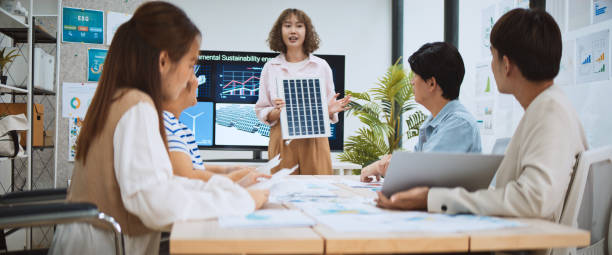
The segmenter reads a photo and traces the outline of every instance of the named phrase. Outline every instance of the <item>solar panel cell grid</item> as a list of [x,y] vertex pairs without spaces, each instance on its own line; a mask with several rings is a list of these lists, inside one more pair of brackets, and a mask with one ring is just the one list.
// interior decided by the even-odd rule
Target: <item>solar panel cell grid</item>
[[326,114],[326,106],[322,93],[319,79],[282,79],[282,94],[284,97],[286,105],[285,107],[286,123],[287,127],[283,129],[287,132],[289,137],[297,137],[301,138],[312,137],[320,137],[326,135],[330,131],[324,127],[329,126],[329,119]]

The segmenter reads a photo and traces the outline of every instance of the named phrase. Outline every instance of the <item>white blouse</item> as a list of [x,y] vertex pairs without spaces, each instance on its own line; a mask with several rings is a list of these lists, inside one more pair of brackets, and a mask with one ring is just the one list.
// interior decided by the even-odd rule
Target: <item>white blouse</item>
[[[158,129],[158,116],[154,107],[148,103],[141,102],[129,109],[121,118],[116,127],[113,138],[115,174],[119,185],[123,204],[128,211],[138,216],[147,227],[157,230],[167,229],[176,221],[216,218],[221,215],[246,214],[255,210],[255,204],[248,191],[226,177],[214,175],[208,182],[195,180],[173,175],[171,162]],[[112,252],[114,246],[112,232],[94,227],[86,223],[74,223],[58,227],[49,254],[102,254]],[[125,241],[126,254],[143,254],[158,253],[160,232],[136,237],[126,236]]]

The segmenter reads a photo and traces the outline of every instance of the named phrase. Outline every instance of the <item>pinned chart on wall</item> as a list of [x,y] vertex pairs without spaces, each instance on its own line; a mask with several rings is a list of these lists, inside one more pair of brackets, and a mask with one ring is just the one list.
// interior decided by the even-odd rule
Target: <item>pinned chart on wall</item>
[[88,48],[88,61],[87,80],[91,82],[97,82],[102,74],[103,66],[108,50],[104,49],[98,49]]
[[610,32],[609,29],[576,38],[576,59],[575,63],[576,67],[576,83],[582,83],[609,80],[609,54]]
[[79,117],[84,118],[90,103],[94,95],[97,85],[96,83],[74,83],[64,82],[62,90],[62,116],[66,118],[72,118]]
[[568,40],[563,42],[562,56],[559,69],[559,73],[554,80],[555,84],[564,85],[571,85],[575,84],[574,79],[575,79],[574,66],[575,61],[573,52],[574,52],[575,40]]
[[131,19],[132,15],[130,14],[121,13],[109,11],[107,14],[107,23],[106,44],[110,45],[112,41],[113,37],[119,26]]
[[494,24],[496,20],[495,9],[496,5],[494,4],[482,10],[481,15],[481,41],[480,45],[482,57],[486,57],[491,55],[490,50],[490,34],[492,30]]
[[77,8],[64,7],[62,14],[63,25],[62,30],[62,42],[70,42],[83,43],[100,44],[104,44],[104,12],[99,10],[93,10]]
[[76,154],[76,141],[79,135],[84,123],[84,119],[82,118],[76,117],[78,118],[71,118],[69,119],[68,132],[68,161],[74,161]]
[[592,16],[593,22],[594,24],[608,20],[612,18],[612,16],[610,13],[610,0],[593,0],[593,5]]
[[492,100],[480,100],[476,101],[476,112],[475,117],[476,119],[482,135],[494,135],[494,106],[495,102],[491,99]]
[[477,97],[488,96],[492,96],[497,88],[496,87],[494,78],[492,74],[490,65],[487,63],[483,63],[476,66],[476,73],[475,96]]

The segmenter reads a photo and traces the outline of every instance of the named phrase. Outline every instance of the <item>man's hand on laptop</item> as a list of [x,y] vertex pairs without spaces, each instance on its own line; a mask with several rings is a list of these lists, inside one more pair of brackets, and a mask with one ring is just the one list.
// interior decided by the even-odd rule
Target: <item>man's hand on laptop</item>
[[416,187],[405,191],[399,192],[394,194],[389,198],[385,197],[385,196],[381,191],[377,192],[378,197],[376,200],[378,207],[389,209],[404,210],[427,210],[427,200],[429,189],[429,187]]
[[[360,178],[362,182],[370,182],[374,181],[375,178],[376,179],[376,181],[380,181],[381,176],[384,176],[388,167],[391,158],[391,154],[389,154],[384,156],[379,160],[363,168],[361,172],[361,176]],[[376,177],[374,178],[372,176]]]

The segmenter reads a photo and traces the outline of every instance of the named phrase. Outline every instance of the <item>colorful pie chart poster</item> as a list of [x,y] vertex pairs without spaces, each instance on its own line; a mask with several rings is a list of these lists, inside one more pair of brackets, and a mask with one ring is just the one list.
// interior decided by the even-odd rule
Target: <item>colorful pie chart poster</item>
[[89,82],[97,82],[101,75],[103,68],[104,61],[106,57],[108,50],[104,49],[96,49],[88,48],[88,67],[87,76]]
[[62,90],[62,116],[66,118],[75,118],[77,117],[84,118],[86,114],[88,108],[94,95],[98,83],[72,83],[64,82]]
[[62,35],[62,42],[69,42],[99,44],[104,44],[104,11],[75,8],[64,7],[62,19],[63,20]]

